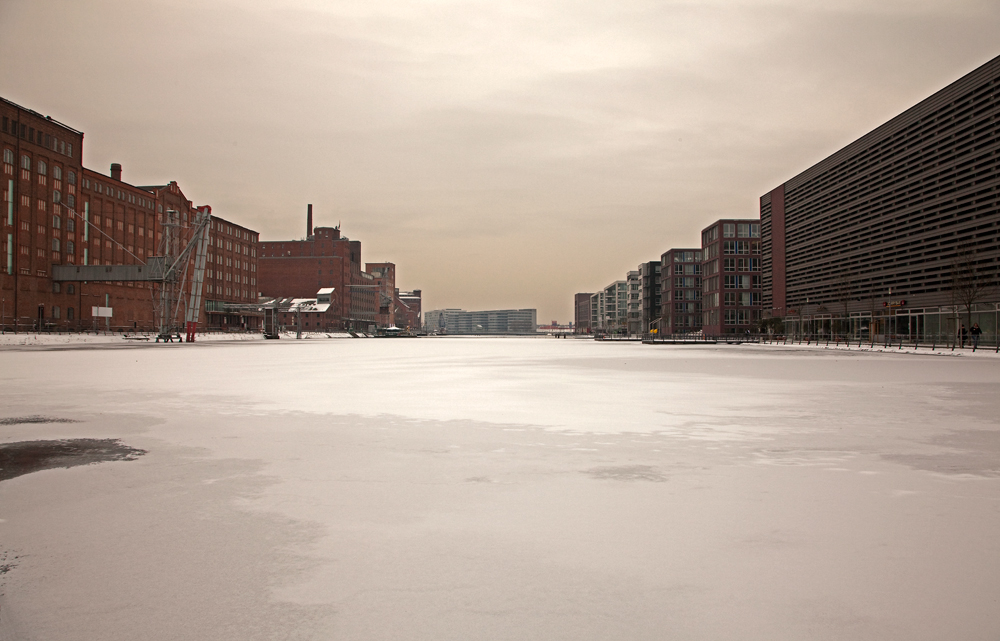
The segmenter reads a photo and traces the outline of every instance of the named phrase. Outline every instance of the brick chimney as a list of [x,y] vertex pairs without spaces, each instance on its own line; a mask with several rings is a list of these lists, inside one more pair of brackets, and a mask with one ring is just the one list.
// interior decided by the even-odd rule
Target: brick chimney
[[122,172],[122,168],[121,164],[117,163],[112,163],[110,170],[110,175],[112,179],[117,181],[121,181]]
[[307,238],[313,237],[313,217],[312,204],[307,204]]

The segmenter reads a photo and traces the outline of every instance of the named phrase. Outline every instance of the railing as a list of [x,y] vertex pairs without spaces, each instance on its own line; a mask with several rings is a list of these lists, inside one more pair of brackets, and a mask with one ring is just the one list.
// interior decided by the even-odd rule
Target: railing
[[991,349],[996,353],[1000,353],[1000,336],[996,333],[983,333],[976,341],[970,334],[964,339],[959,335],[954,335],[950,333],[926,333],[922,336],[884,334],[860,335],[816,334],[805,333],[796,335],[762,334],[760,342],[769,344],[820,345],[831,347],[863,347],[901,350],[905,348],[917,350],[922,348],[934,351],[943,349],[951,351],[960,350],[973,351]]
[[[765,333],[707,335],[703,334],[644,334],[641,341],[645,344],[738,344],[749,343],[777,345],[808,345],[830,347],[843,347],[893,349],[967,351],[971,352],[987,350],[1000,354],[1000,336],[996,332],[984,333],[976,340],[970,335],[964,339],[949,333],[926,334],[922,336],[892,335],[857,336],[828,334],[800,334],[796,335]],[[637,340],[632,338],[597,337],[601,340],[610,341],[621,340]]]

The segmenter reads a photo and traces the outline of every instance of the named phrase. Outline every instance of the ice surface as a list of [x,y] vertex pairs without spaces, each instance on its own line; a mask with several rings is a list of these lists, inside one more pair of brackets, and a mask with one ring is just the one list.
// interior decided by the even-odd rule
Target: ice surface
[[0,425],[0,443],[70,439],[114,439],[149,453],[135,460],[44,470],[0,482],[0,639],[763,639],[992,639],[1000,637],[1000,427],[1000,359],[750,346],[649,346],[552,339],[426,338],[420,339],[223,342],[2,348],[2,418],[40,416],[78,421]]

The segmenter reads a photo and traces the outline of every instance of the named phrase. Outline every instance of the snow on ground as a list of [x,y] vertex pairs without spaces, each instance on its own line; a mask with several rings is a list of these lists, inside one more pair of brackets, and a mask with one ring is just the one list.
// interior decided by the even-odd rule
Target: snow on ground
[[137,458],[39,471],[0,481],[0,641],[11,639],[707,639],[994,639],[1000,636],[1000,427],[1000,359],[789,346],[666,346],[525,338],[427,338],[383,340],[205,342],[176,344],[14,346],[0,349],[4,418],[47,417],[78,422],[0,421],[0,443],[61,439],[114,439],[148,453]]

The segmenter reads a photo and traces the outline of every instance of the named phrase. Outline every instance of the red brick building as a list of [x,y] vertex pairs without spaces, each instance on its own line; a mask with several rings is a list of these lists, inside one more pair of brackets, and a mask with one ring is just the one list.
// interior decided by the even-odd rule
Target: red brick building
[[760,222],[756,219],[726,219],[717,221],[702,231],[702,329],[707,336],[738,333],[755,332],[761,318],[762,300]]
[[257,282],[260,296],[305,298],[312,297],[320,289],[332,287],[331,305],[340,321],[340,329],[371,330],[376,322],[378,287],[373,276],[361,270],[361,243],[341,236],[339,227],[323,227],[311,228],[311,206],[306,239],[297,241],[263,241],[259,243]]
[[[0,289],[3,299],[3,327],[24,329],[43,328],[61,330],[100,328],[152,331],[155,327],[155,283],[110,281],[60,282],[52,280],[52,265],[142,265],[152,256],[175,253],[189,240],[195,207],[174,182],[157,186],[135,186],[123,181],[121,165],[113,164],[108,176],[81,166],[83,134],[40,114],[0,98],[0,144],[4,156],[2,188],[6,210],[2,219]],[[257,233],[220,219],[215,221],[211,232],[214,248],[217,234],[225,237],[223,248],[209,253],[221,257],[220,268],[208,267],[221,281],[206,280],[205,297],[221,309],[224,303],[240,305],[256,303],[254,252]],[[163,224],[168,211],[176,211],[175,244],[170,253],[164,245]],[[95,321],[91,312],[93,307],[111,307],[113,316]],[[257,328],[259,321],[233,319],[247,328]],[[207,318],[203,309],[200,321],[205,328]]]
[[51,277],[51,265],[75,261],[80,247],[73,221],[74,232],[67,229],[65,223],[73,218],[79,196],[78,189],[82,174],[82,153],[83,133],[45,116],[0,98],[0,146],[3,156],[3,170],[0,176],[4,208],[0,230],[0,257],[3,267],[0,271],[0,311],[3,327],[28,329],[44,327],[51,323],[75,322],[79,317],[79,298],[54,286]]
[[395,322],[398,327],[415,331],[422,329],[421,315],[422,299],[422,290],[402,291],[396,289],[394,293],[395,315]]
[[661,255],[661,280],[662,284],[660,322],[659,332],[666,335],[698,332],[702,327],[702,253],[701,249],[685,248],[673,248]]
[[262,329],[263,314],[255,308],[258,297],[257,282],[257,251],[259,234],[255,231],[219,217],[213,217],[209,234],[210,244],[207,256],[204,292],[205,305],[203,315],[205,326],[210,329],[227,330],[236,329],[256,331]]
[[366,263],[366,271],[374,277],[378,299],[377,304],[376,323],[378,327],[389,327],[395,325],[395,291],[395,265],[391,263]]
[[578,293],[574,295],[574,329],[576,334],[587,334],[591,333],[591,314],[592,316],[591,303],[592,293]]

